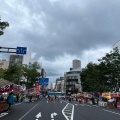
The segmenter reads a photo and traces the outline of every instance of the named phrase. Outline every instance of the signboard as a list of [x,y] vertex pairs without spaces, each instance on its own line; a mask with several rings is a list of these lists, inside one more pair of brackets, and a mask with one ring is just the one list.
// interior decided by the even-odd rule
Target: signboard
[[39,78],[38,83],[40,85],[42,85],[47,86],[49,81],[49,78]]
[[17,47],[16,52],[16,54],[26,54],[27,52],[27,47]]
[[7,86],[0,87],[0,93],[8,92],[13,90],[13,84],[9,84],[11,85],[5,85]]
[[110,93],[110,96],[113,97],[120,97],[120,93]]
[[37,81],[35,84],[35,90],[38,91],[39,89],[39,85]]

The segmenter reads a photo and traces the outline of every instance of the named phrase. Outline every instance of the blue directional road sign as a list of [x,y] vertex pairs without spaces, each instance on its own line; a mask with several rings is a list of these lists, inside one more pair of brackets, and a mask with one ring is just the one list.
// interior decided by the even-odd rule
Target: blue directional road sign
[[47,86],[49,81],[49,78],[39,78],[38,80],[38,84],[41,85]]
[[27,47],[17,47],[16,52],[16,54],[26,54],[27,52]]

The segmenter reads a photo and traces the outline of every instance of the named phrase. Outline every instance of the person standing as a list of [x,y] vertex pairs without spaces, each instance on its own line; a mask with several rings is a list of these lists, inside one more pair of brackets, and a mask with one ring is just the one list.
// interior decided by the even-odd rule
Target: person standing
[[16,102],[19,102],[19,94],[17,94],[16,97]]
[[11,108],[11,106],[14,102],[14,97],[12,92],[10,93],[9,94],[7,100],[9,106],[8,109],[9,111]]

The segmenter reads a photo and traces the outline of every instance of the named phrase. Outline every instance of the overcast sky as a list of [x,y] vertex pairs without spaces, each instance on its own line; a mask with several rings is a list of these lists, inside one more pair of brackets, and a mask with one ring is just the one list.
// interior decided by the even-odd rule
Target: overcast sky
[[[46,72],[48,77],[50,78],[50,82],[54,82],[57,77],[63,76],[65,72],[69,71],[69,68],[72,67],[72,60],[77,59],[81,60],[81,66],[84,67],[91,61],[96,63],[99,58],[101,58],[112,49],[112,45],[116,42],[120,40],[120,0],[0,0],[0,14],[2,21],[7,21],[11,25],[5,29],[5,34],[0,37],[0,46],[5,47],[12,47],[16,48],[18,46],[23,46],[28,48],[32,55],[32,60],[38,61],[42,63],[42,65]],[[0,59],[4,58],[9,59],[9,55],[4,53],[0,53]]]

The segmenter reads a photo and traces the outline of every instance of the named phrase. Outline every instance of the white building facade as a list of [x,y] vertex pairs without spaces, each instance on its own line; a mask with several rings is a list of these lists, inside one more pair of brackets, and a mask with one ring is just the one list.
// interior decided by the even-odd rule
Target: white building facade
[[73,59],[73,64],[71,65],[73,65],[71,69],[70,67],[70,71],[65,73],[64,75],[65,79],[65,91],[66,95],[69,95],[78,93],[82,92],[81,79],[80,79],[81,65],[81,61],[76,59],[74,61]]

